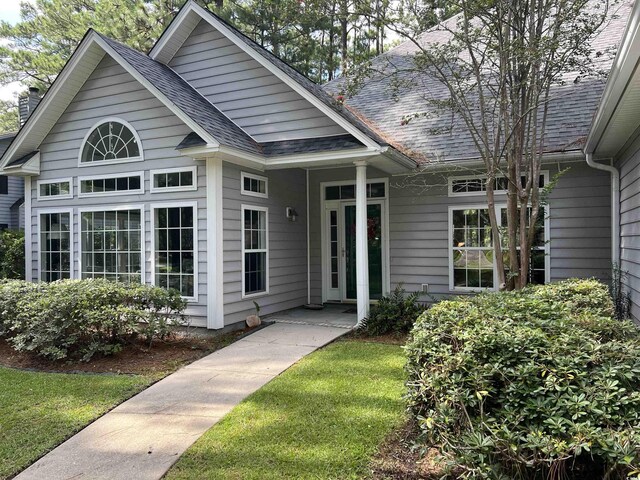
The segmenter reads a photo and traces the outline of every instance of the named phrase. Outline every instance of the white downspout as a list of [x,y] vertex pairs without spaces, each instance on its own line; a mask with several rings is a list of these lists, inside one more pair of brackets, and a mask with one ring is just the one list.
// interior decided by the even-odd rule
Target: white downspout
[[620,266],[620,175],[618,169],[611,165],[596,163],[593,159],[593,153],[585,153],[586,161],[589,166],[595,169],[609,172],[611,176],[611,237],[612,249],[611,256],[613,264]]

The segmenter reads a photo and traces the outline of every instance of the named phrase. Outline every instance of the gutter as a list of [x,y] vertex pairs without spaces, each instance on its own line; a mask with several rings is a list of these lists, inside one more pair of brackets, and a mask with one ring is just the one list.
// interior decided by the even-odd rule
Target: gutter
[[595,162],[592,153],[586,153],[585,157],[587,165],[598,170],[609,172],[611,176],[611,256],[613,264],[619,266],[620,262],[620,175],[618,169],[613,166]]

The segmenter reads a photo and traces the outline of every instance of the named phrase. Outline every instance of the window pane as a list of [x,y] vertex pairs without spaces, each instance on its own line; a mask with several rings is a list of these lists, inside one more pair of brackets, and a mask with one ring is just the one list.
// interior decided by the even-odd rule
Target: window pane
[[81,163],[110,160],[120,160],[140,157],[140,151],[139,146],[131,130],[124,125],[118,122],[106,122],[94,129],[89,135],[83,147],[81,158]]
[[40,260],[41,276],[41,281],[54,281],[63,278],[71,278],[71,254],[70,250],[71,242],[70,234],[71,222],[71,215],[68,213],[52,213],[50,214],[41,214],[40,220],[41,230],[40,234],[41,244]]
[[81,226],[81,234],[83,253],[81,278],[93,278],[100,277],[110,280],[128,282],[133,281],[137,282],[141,280],[141,269],[140,220],[141,214],[140,210],[119,211],[89,212],[83,214]]

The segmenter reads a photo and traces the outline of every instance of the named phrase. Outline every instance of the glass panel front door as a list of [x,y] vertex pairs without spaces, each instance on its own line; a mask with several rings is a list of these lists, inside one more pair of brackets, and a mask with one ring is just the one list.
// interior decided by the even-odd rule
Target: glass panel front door
[[[369,272],[369,291],[371,301],[382,297],[383,274],[382,276],[383,255],[382,204],[376,203],[367,205],[367,224]],[[345,262],[345,299],[352,300],[357,299],[356,268],[356,205],[344,205]]]

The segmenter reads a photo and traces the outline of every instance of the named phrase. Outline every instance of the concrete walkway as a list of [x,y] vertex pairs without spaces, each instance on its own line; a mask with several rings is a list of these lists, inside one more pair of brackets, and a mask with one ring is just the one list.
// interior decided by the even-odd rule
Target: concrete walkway
[[264,385],[303,357],[347,332],[345,328],[300,324],[279,323],[267,327],[189,365],[162,380],[114,409],[59,446],[16,477],[21,480],[91,479],[128,480],[160,479],[186,449],[244,398]]

